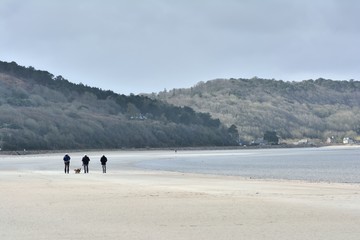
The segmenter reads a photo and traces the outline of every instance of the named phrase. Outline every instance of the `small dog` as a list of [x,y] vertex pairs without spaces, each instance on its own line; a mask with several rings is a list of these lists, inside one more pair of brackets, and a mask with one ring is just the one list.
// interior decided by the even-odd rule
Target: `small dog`
[[76,168],[78,169],[74,169],[75,173],[78,174],[81,172],[81,168]]

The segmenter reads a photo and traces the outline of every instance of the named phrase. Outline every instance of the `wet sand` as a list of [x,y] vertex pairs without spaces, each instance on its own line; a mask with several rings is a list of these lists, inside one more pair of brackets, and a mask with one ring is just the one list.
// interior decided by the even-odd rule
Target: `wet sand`
[[[1,156],[0,163],[0,239],[8,240],[77,239],[158,239],[270,239],[360,239],[360,184],[310,183],[297,181],[259,180],[223,176],[188,174],[141,170],[132,167],[133,162],[145,159],[150,155],[154,158],[158,156],[163,157],[164,152],[126,152],[109,154],[108,174],[102,174],[97,159],[102,153],[90,154],[94,156],[90,164],[90,174],[63,174],[62,169],[60,154],[19,157]],[[111,159],[116,157],[120,162],[110,165]],[[71,154],[78,162],[81,153]],[[74,159],[71,170],[77,165]]]

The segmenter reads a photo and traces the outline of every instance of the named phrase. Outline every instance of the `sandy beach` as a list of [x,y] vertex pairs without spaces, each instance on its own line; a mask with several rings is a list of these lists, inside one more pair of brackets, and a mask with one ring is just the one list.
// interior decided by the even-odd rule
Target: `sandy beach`
[[[179,173],[136,169],[132,164],[136,161],[168,156],[166,152],[132,152],[114,152],[109,154],[108,174],[102,174],[98,160],[102,153],[91,153],[90,174],[63,174],[62,154],[33,155],[29,156],[0,156],[0,240],[82,239],[86,240],[101,239],[155,239],[159,240],[178,239],[245,239],[249,240],[278,239],[340,239],[360,239],[360,184],[314,183],[295,181],[271,180],[257,180],[238,177]],[[82,153],[73,153],[71,170],[77,166]]]

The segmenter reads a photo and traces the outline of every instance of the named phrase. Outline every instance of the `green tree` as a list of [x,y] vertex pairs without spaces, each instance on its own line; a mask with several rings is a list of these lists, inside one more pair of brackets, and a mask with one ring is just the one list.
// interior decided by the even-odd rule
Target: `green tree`
[[239,138],[239,133],[237,128],[236,125],[232,124],[228,129],[228,134],[230,135],[231,139],[237,142],[238,142]]
[[271,144],[278,144],[279,142],[279,137],[277,135],[276,131],[266,131],[264,134],[264,140]]

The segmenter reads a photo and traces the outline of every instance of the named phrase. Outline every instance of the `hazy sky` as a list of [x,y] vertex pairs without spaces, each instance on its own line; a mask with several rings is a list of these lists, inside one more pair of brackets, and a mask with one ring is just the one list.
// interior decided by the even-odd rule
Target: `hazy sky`
[[133,93],[156,92],[168,89],[192,86],[198,82],[221,78],[250,78],[254,76],[279,79],[287,81],[308,79],[325,78],[346,80],[351,79],[359,80],[360,70],[360,1],[354,0],[0,0],[0,61],[15,61],[21,65],[49,71],[55,75],[61,75],[72,82],[85,84],[126,94]]

